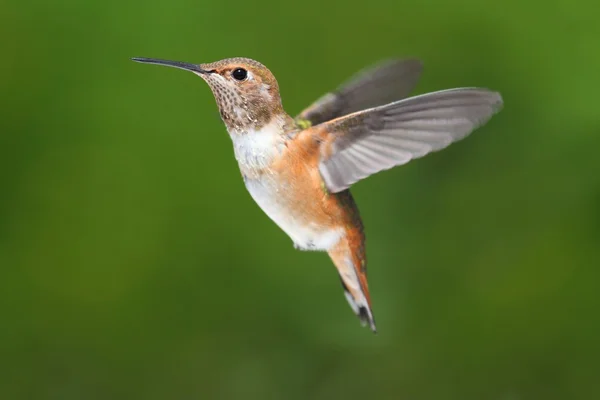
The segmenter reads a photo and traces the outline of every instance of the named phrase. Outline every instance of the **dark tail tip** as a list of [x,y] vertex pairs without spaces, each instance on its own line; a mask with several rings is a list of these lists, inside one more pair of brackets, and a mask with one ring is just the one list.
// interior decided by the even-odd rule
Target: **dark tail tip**
[[364,303],[360,304],[355,300],[351,293],[348,289],[343,279],[340,279],[341,283],[343,287],[345,296],[352,309],[358,317],[362,326],[369,326],[372,332],[376,334],[377,332],[375,321],[373,316],[366,302],[366,298]]
[[372,315],[370,315],[368,309],[365,307],[359,307],[359,311],[358,316],[363,326],[369,325],[369,326],[371,330],[374,334],[377,334],[377,331],[375,321]]

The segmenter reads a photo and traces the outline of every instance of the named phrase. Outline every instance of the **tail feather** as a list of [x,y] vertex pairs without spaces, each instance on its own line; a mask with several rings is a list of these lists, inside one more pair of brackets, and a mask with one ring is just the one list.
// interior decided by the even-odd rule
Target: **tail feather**
[[342,239],[334,248],[328,252],[338,271],[345,294],[346,299],[354,312],[359,318],[363,326],[368,324],[371,330],[376,333],[376,326],[372,311],[366,273],[364,253],[362,243],[360,245],[358,249],[354,249],[346,239]]
[[340,277],[346,299],[354,312],[358,317],[360,321],[362,326],[366,326],[368,324],[371,330],[376,334],[376,326],[372,311],[371,310],[369,301],[368,300],[365,306],[365,303],[357,302],[349,290],[344,282],[343,278]]

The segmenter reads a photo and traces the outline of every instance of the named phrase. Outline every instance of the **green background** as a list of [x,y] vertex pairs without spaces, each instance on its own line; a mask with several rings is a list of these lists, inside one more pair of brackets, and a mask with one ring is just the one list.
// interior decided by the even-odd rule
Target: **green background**
[[[4,1],[0,3],[0,399],[600,399],[600,155],[600,57],[597,1],[370,1],[366,2],[200,1]],[[292,115],[363,67],[391,56],[418,56],[425,61],[425,73],[415,93],[462,86],[486,86],[502,92],[506,108],[476,134],[446,150],[360,182],[353,189],[366,226],[371,290],[379,334],[361,328],[345,301],[335,270],[325,254],[294,251],[291,240],[264,215],[244,189],[229,140],[208,87],[191,73],[130,62],[133,55],[203,63],[234,56],[249,56],[266,64],[278,78],[285,107]]]

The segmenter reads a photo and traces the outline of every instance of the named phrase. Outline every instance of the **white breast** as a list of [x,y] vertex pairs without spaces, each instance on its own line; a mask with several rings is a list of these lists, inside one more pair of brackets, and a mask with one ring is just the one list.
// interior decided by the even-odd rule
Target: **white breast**
[[230,133],[233,143],[235,156],[243,172],[244,169],[259,170],[266,168],[271,164],[274,158],[282,153],[284,146],[283,136],[279,133],[284,130],[274,123],[272,123],[257,131],[250,131],[244,134]]
[[[246,186],[253,199],[262,209],[292,240],[297,248],[307,250],[328,250],[337,243],[343,234],[343,230],[332,230],[315,222],[306,221],[305,216],[299,217],[295,210],[290,208],[290,203],[286,197],[290,195],[282,186],[286,184],[275,175],[274,171],[268,169],[274,158],[280,156],[285,148],[284,140],[281,133],[283,129],[275,123],[271,123],[260,130],[242,135],[231,134],[233,142],[235,155],[243,175]],[[252,173],[261,170],[260,174]]]
[[245,182],[247,188],[253,198],[262,209],[292,240],[297,248],[305,250],[327,250],[337,244],[343,234],[343,230],[333,230],[326,227],[322,226],[315,222],[306,221],[305,217],[299,218],[295,215],[295,210],[289,208],[289,204],[281,194],[278,185],[274,180],[267,178],[261,179],[247,179]]

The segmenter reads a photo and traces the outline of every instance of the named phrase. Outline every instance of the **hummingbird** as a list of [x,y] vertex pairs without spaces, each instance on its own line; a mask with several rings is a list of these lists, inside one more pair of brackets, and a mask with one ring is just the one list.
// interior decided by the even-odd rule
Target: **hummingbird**
[[296,250],[327,252],[338,271],[346,299],[362,324],[377,332],[368,286],[364,228],[358,209],[349,189],[355,183],[369,176],[445,148],[452,143],[462,139],[487,122],[504,105],[500,93],[485,88],[467,87],[444,90],[408,97],[422,72],[422,62],[417,59],[390,59],[358,72],[335,90],[328,92],[294,118],[284,110],[277,80],[268,68],[253,59],[239,57],[198,64],[149,58],[132,58],[136,62],[162,65],[190,71],[204,80],[212,91],[222,119],[232,141],[234,153],[245,185],[250,195],[268,217],[290,237]]

